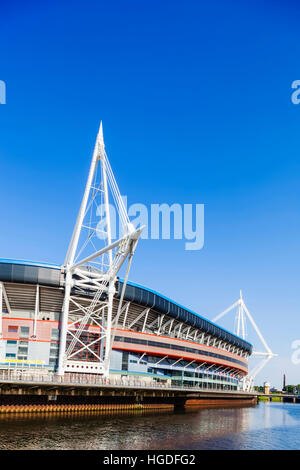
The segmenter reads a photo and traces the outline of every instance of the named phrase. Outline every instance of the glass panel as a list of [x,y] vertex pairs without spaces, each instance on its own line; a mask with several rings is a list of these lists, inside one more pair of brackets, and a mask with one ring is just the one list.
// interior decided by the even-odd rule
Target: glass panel
[[59,339],[59,329],[52,329],[51,332],[51,338],[52,340]]
[[20,329],[20,337],[28,337],[29,335],[29,329],[30,331],[29,327],[25,327],[21,326]]

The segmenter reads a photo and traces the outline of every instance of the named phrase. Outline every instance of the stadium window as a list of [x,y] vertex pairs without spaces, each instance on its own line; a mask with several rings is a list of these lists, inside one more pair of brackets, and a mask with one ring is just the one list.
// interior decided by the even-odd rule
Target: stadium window
[[17,341],[13,340],[7,340],[7,344],[17,344]]
[[28,354],[28,348],[26,347],[19,347],[18,349],[18,353],[21,354]]
[[157,358],[152,356],[148,356],[148,362],[151,363],[157,362],[158,359]]
[[123,351],[122,358],[122,370],[128,370],[128,359],[129,353],[127,351]]
[[52,329],[51,332],[51,340],[58,340],[59,338],[59,329]]
[[29,327],[27,327],[21,326],[20,329],[20,337],[24,337],[25,338],[29,337],[29,329],[30,331]]
[[15,358],[16,356],[16,354],[12,353],[7,353],[6,356],[6,358]]

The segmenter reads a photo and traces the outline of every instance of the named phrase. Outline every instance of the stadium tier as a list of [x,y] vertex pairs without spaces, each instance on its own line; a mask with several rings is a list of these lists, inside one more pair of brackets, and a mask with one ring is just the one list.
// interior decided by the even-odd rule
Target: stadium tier
[[[188,309],[152,290],[131,282],[127,283],[121,311],[116,325],[117,312],[123,280],[118,279],[116,283],[116,292],[113,303],[113,340],[110,361],[110,374],[125,381],[132,376],[138,377],[150,382],[159,382],[174,385],[184,385],[231,390],[237,390],[240,379],[248,374],[248,358],[252,352],[251,344]],[[60,323],[64,297],[65,274],[61,266],[30,262],[1,259],[0,264],[0,312],[1,316],[0,361],[0,368],[38,369],[46,374],[55,374],[57,371],[60,335]],[[88,340],[89,348],[81,348],[79,341],[76,345],[76,353],[66,369],[66,374],[98,373],[97,356],[103,355],[105,348],[105,340],[99,340],[100,327],[95,322],[86,324],[79,338],[83,346]],[[73,308],[69,316],[69,331],[76,331],[77,325],[76,321],[83,315],[82,307],[89,304],[92,292],[72,289]],[[68,333],[67,344],[72,342],[72,334]]]

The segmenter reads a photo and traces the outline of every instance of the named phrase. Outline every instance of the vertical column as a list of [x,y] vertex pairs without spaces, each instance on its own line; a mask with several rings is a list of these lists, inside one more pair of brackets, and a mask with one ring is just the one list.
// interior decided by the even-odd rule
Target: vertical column
[[68,324],[69,305],[70,301],[71,286],[72,276],[68,267],[67,269],[65,283],[65,294],[62,312],[60,324],[61,324],[60,331],[59,357],[58,360],[58,375],[63,375],[64,373],[66,349],[67,330]]
[[37,285],[36,289],[36,293],[35,310],[34,318],[33,333],[33,337],[36,338],[37,320],[39,312],[39,285]]
[[[110,279],[108,289],[108,306],[106,327],[105,350],[105,354],[104,365],[105,369],[104,373],[108,378],[109,374],[110,359],[111,343],[111,331],[112,315],[113,297],[115,292],[114,279]],[[104,194],[105,212],[107,231],[107,244],[110,245],[111,243],[111,224],[110,217],[109,202],[107,180],[106,165],[104,157],[104,145],[101,154],[102,171]],[[112,274],[112,250],[109,250],[108,254],[109,258],[109,276],[113,275]]]
[[104,375],[108,377],[109,375],[110,360],[111,344],[111,339],[112,341],[111,334],[112,312],[113,299],[115,291],[114,285],[114,281],[110,281],[108,291],[108,305],[107,307],[108,309],[106,327],[105,349],[104,369]]

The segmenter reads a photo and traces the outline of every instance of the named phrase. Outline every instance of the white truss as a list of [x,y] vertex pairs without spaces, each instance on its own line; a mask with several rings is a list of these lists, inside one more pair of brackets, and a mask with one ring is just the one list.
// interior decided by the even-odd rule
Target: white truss
[[216,322],[230,312],[237,308],[236,327],[236,334],[246,340],[246,318],[247,316],[254,329],[257,335],[261,341],[266,351],[253,351],[252,354],[258,357],[262,357],[261,361],[249,372],[247,376],[242,379],[243,389],[248,391],[252,389],[254,385],[254,380],[257,375],[269,361],[273,357],[277,356],[277,354],[274,354],[269,347],[250,313],[247,308],[244,302],[242,295],[242,291],[240,291],[240,298],[232,305],[220,314],[215,317],[212,321]]
[[[122,311],[122,303],[132,258],[142,229],[135,229],[130,222],[114,176],[105,151],[102,126],[101,122],[97,137],[85,191],[63,268],[65,279],[65,290],[61,324],[58,374],[63,375],[65,371],[96,373],[108,376],[112,343],[112,308],[115,291],[116,277],[123,264],[127,259],[127,269],[120,299],[118,313]],[[111,207],[115,209],[119,216],[121,238],[113,242],[112,238],[111,215]],[[88,294],[90,299],[84,305],[77,300],[82,293]],[[78,357],[82,352],[84,356]],[[114,201],[114,206],[109,205]]]

